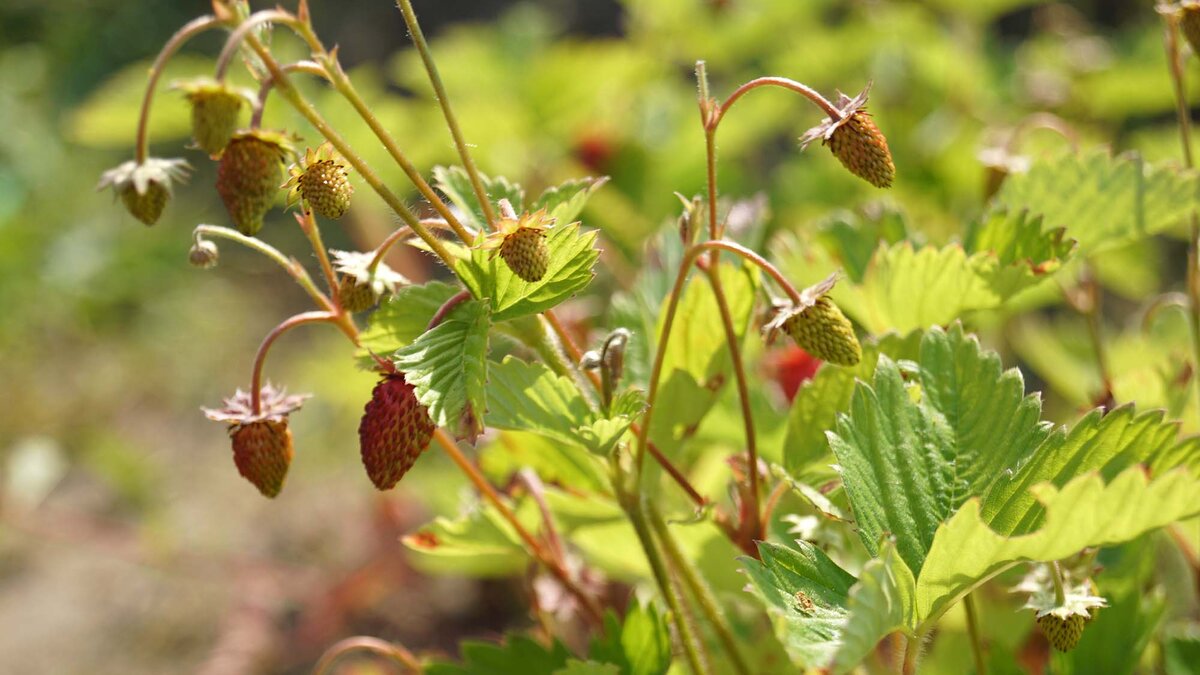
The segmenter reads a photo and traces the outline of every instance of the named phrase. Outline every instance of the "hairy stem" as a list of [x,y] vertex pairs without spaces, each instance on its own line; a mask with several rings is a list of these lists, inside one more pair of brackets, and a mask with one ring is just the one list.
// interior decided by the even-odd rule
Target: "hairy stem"
[[403,672],[420,673],[425,671],[412,652],[403,646],[367,636],[357,636],[341,640],[327,649],[314,667],[312,675],[325,675],[330,672],[336,660],[346,654],[356,651],[366,651],[389,660],[400,666]]
[[463,289],[452,296],[444,303],[439,307],[428,323],[426,328],[426,332],[433,329],[443,321],[455,307],[472,298],[470,291]]
[[408,28],[410,35],[422,61],[461,160],[471,182],[473,190],[485,216],[488,225],[491,229],[495,228],[496,214],[488,196],[481,177],[473,160],[457,119],[452,109],[449,98],[414,11],[410,0],[399,0],[398,4]]
[[[413,229],[406,225],[394,231],[377,246],[367,268],[368,272],[373,274],[392,247],[404,237],[413,235]],[[421,223],[425,228],[436,229],[449,227],[446,221],[439,219],[421,219]]]
[[314,214],[309,204],[304,200],[302,213],[295,214],[296,219],[309,242],[317,258],[328,285],[331,297],[335,306],[341,311],[337,290],[338,286],[337,278],[328,256],[327,250],[323,243],[319,228]]
[[206,235],[228,239],[244,245],[263,254],[275,262],[289,274],[321,308],[331,312],[335,309],[331,300],[318,289],[307,272],[299,262],[286,256],[278,250],[258,238],[244,235],[232,229],[220,226],[206,224],[197,226],[193,231],[195,236]]
[[668,526],[657,509],[652,503],[647,503],[647,513],[650,523],[662,544],[663,549],[673,566],[680,571],[684,582],[697,601],[707,621],[711,625],[732,663],[736,672],[742,675],[748,675],[750,671],[738,647],[732,630],[711,589],[683,552]]
[[251,383],[252,410],[257,416],[261,411],[261,388],[262,374],[267,354],[277,339],[293,328],[306,324],[322,322],[331,323],[337,321],[337,315],[331,312],[321,311],[313,311],[295,315],[283,321],[270,332],[261,343],[254,358]]
[[437,442],[480,492],[514,530],[532,556],[557,578],[564,588],[578,600],[590,622],[594,625],[602,625],[603,619],[602,611],[596,599],[584,591],[571,577],[567,569],[548,552],[545,548],[520,522],[512,511],[475,465],[462,452],[455,441],[442,428],[436,428],[433,436]]
[[276,83],[276,88],[311,125],[344,157],[387,204],[430,248],[451,270],[455,269],[455,259],[438,238],[422,225],[420,220],[386,185],[365,161],[298,91],[288,76],[266,48],[252,35],[247,35],[246,41],[264,62]]
[[917,671],[917,664],[921,649],[922,638],[919,634],[912,636],[908,636],[901,671],[902,675],[916,675]]
[[[1176,103],[1176,111],[1185,166],[1190,169],[1195,166],[1191,140],[1191,121],[1186,90],[1186,80],[1182,54],[1179,47],[1177,17],[1172,13],[1166,15],[1165,45]],[[1189,301],[1188,314],[1193,350],[1193,364],[1195,369],[1200,369],[1200,216],[1193,210],[1190,219],[1191,224],[1185,280]],[[1198,403],[1200,403],[1200,377],[1193,376]]]
[[824,112],[831,118],[837,118],[840,112],[834,105],[819,93],[810,87],[799,82],[787,78],[777,77],[760,77],[744,84],[737,88],[719,107],[714,114],[711,125],[715,129],[735,102],[751,90],[765,86],[775,86],[787,89],[805,97]]
[[[254,104],[249,128],[255,129],[260,128],[267,98],[274,87],[274,77],[264,78],[261,83]],[[328,81],[329,77],[325,69],[313,61],[303,60],[282,65],[281,69],[286,73],[303,72],[322,78]]]
[[[670,577],[664,558],[648,524],[638,497],[621,492],[619,496],[623,506],[631,520],[660,592],[668,606],[681,646],[692,672],[696,675],[701,675],[708,672],[701,655],[701,649],[698,638],[686,616],[682,598]],[[613,481],[620,486],[620,479]]]
[[169,59],[191,38],[210,29],[224,25],[225,21],[211,15],[205,15],[193,19],[178,30],[163,46],[152,65],[140,109],[136,135],[135,158],[139,165],[145,162],[148,156],[148,125],[150,108],[158,81]]
[[741,521],[742,530],[749,538],[759,539],[763,538],[761,517],[759,506],[759,480],[757,438],[753,417],[748,384],[741,352],[741,345],[720,277],[720,268],[714,264],[706,270],[721,316],[724,331],[734,373],[740,403],[748,461],[747,474],[747,483],[744,493]]
[[968,632],[970,638],[975,668],[975,675],[986,675],[987,671],[982,639],[980,635],[978,617],[973,594],[969,593],[963,599],[966,615]]

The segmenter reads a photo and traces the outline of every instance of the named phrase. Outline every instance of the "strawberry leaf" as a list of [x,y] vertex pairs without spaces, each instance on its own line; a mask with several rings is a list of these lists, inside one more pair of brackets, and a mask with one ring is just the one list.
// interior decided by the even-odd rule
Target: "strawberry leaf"
[[481,248],[472,249],[468,256],[458,261],[456,269],[459,276],[476,297],[490,300],[492,308],[492,319],[498,322],[538,313],[552,308],[573,296],[587,286],[595,275],[592,270],[600,251],[593,246],[598,234],[594,231],[582,233],[579,223],[550,228],[545,240],[550,253],[550,262],[543,278],[535,282],[526,282],[513,273],[499,257]]
[[594,660],[619,666],[619,672],[629,675],[665,675],[671,663],[671,648],[669,631],[665,617],[652,605],[634,601],[622,621],[611,611],[605,615],[605,630],[603,636],[593,639],[588,655]]
[[[436,311],[460,289],[452,285],[438,281],[432,281],[421,285],[403,286],[392,296],[385,300],[375,312],[370,315],[367,327],[360,335],[363,357],[369,352],[377,354],[389,354],[411,343],[423,334]],[[460,306],[453,309],[448,319],[458,316],[465,310]]]
[[427,408],[436,425],[454,430],[462,435],[471,436],[480,430],[479,423],[486,408],[484,387],[487,377],[486,357],[490,324],[487,304],[479,301],[468,301],[460,304],[460,312],[423,334],[410,344],[395,352],[392,358],[397,368],[403,372],[408,383],[415,388],[417,397]]
[[1009,176],[995,198],[994,207],[1040,214],[1048,228],[1066,228],[1068,235],[1077,240],[1082,251],[1090,254],[1175,228],[1195,210],[1200,189],[1200,174],[1168,166],[1148,164],[1137,154],[1125,154],[1114,157],[1103,150],[1081,153],[1070,153],[1035,161],[1027,172]]
[[592,194],[608,181],[608,177],[588,178],[572,180],[546,190],[535,200],[528,210],[532,213],[543,208],[560,225],[564,225],[574,222],[582,211]]
[[[475,192],[467,172],[460,166],[437,166],[433,170],[436,188],[446,196],[457,209],[457,214],[464,224],[476,230],[481,229],[487,224],[482,208],[476,198]],[[512,183],[503,177],[489,177],[480,173],[481,181],[487,194],[493,205],[493,211],[498,212],[498,202],[502,199],[507,199],[519,214],[524,210],[524,193],[520,185]]]

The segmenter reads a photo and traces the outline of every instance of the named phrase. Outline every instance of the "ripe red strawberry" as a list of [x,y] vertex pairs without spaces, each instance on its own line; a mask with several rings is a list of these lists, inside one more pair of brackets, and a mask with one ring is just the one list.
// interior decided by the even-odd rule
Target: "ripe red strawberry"
[[314,152],[311,148],[307,150],[303,159],[289,169],[290,177],[284,187],[289,189],[288,200],[289,206],[303,198],[317,214],[330,219],[337,219],[343,216],[349,208],[354,189],[350,182],[348,170],[344,164],[333,158],[332,146],[325,142]]
[[242,234],[253,236],[261,229],[264,217],[271,207],[283,175],[282,160],[291,151],[286,139],[282,134],[258,130],[250,130],[236,133],[222,155],[218,168],[217,189],[234,223]]
[[366,405],[359,429],[361,454],[368,476],[379,490],[391,489],[413,465],[422,452],[429,446],[435,427],[426,407],[417,400],[414,388],[406,382],[402,373],[387,373],[374,389],[372,398]]
[[802,148],[819,138],[848,170],[879,188],[886,188],[892,185],[895,175],[895,166],[886,140],[865,109],[869,87],[853,99],[839,93],[837,119],[827,118],[819,125],[806,132],[801,138]]
[[294,454],[292,436],[286,420],[277,422],[266,420],[235,426],[230,430],[235,464],[240,474],[256,486],[265,497],[274,498],[281,491],[289,466]]
[[789,401],[793,401],[801,385],[813,378],[820,366],[821,361],[798,346],[791,346],[770,357],[770,368],[776,381]]
[[274,498],[282,489],[294,452],[292,438],[288,425],[288,415],[301,407],[306,395],[290,396],[269,384],[261,389],[259,410],[255,412],[251,393],[240,390],[225,400],[221,409],[203,409],[209,420],[228,422],[235,464],[240,474],[256,486],[265,497]]

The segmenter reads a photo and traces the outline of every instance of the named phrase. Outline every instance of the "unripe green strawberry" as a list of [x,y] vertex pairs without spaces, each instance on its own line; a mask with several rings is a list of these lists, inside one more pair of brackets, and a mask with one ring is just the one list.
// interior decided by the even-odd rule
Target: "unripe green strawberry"
[[232,138],[238,127],[239,115],[246,98],[243,94],[223,83],[207,78],[201,78],[181,83],[176,83],[175,87],[182,90],[192,105],[192,127],[193,139],[198,147],[213,157],[219,156]]
[[811,129],[802,136],[801,141],[803,148],[820,137],[823,144],[830,146],[831,151],[848,170],[879,188],[886,188],[892,185],[895,175],[895,168],[886,139],[865,110],[869,87],[853,99],[839,93],[836,116],[827,118],[819,125]]
[[435,427],[426,407],[419,402],[412,386],[406,382],[402,373],[389,373],[375,386],[371,400],[366,405],[359,429],[361,456],[369,478],[379,490],[391,489],[413,465],[422,452],[429,446]]
[[139,193],[135,185],[129,184],[120,193],[121,199],[129,213],[147,226],[155,224],[159,219],[170,197],[169,191],[160,183],[151,181],[146,185],[145,193]]
[[371,283],[360,281],[351,275],[347,274],[341,277],[337,290],[339,303],[344,310],[353,313],[360,313],[373,307],[379,299],[379,295]]
[[282,159],[289,151],[286,139],[280,134],[255,130],[237,132],[226,148],[219,163],[216,187],[234,223],[240,232],[249,236],[255,235],[262,227],[263,218],[272,206],[283,175]]
[[283,187],[289,189],[288,200],[289,205],[296,203],[301,199],[305,200],[316,213],[326,218],[337,219],[344,215],[349,208],[351,197],[354,191],[346,166],[334,156],[332,146],[328,143],[324,143],[315,151],[311,148],[307,149],[304,157],[289,169],[290,178]]
[[1200,4],[1193,1],[1186,1],[1181,3],[1179,11],[1179,25],[1185,38],[1191,47],[1194,54],[1200,56]]
[[528,282],[540,281],[544,276],[548,268],[550,255],[549,250],[545,242],[545,230],[540,228],[520,227],[505,237],[499,248],[499,255],[515,275]]
[[292,438],[286,419],[282,421],[263,420],[233,427],[230,432],[235,463],[241,475],[255,485],[265,497],[274,498],[282,489],[287,472],[294,454]]
[[1065,618],[1059,616],[1055,614],[1046,614],[1036,619],[1037,625],[1050,644],[1059,651],[1064,652],[1070,651],[1079,643],[1085,624],[1085,616],[1078,614],[1072,614]]
[[184,181],[188,176],[190,168],[186,161],[178,159],[147,158],[141,162],[131,160],[103,173],[97,189],[112,187],[130,213],[146,225],[153,225],[158,221],[171,195],[171,186],[174,181]]
[[812,305],[798,312],[794,312],[783,321],[782,328],[803,349],[820,360],[844,366],[852,366],[858,364],[861,359],[861,346],[856,336],[852,325],[838,307],[827,297],[821,296],[814,301]]
[[294,453],[292,438],[288,425],[288,415],[301,407],[307,395],[291,396],[269,384],[260,390],[259,405],[256,411],[252,394],[239,389],[233,396],[226,399],[221,409],[204,409],[206,416],[215,421],[228,423],[235,464],[240,474],[256,486],[265,497],[274,498],[281,490]]

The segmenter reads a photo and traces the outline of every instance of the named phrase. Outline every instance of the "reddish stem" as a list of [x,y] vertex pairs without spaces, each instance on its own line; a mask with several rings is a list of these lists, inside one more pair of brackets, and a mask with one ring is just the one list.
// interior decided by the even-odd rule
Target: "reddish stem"
[[390,660],[402,667],[406,672],[421,673],[423,669],[420,663],[410,651],[402,646],[381,640],[377,638],[364,636],[357,636],[344,639],[331,646],[322,656],[313,669],[313,675],[324,675],[329,672],[335,661],[342,656],[353,651],[367,651]]
[[274,328],[264,339],[259,347],[254,360],[251,384],[252,410],[255,415],[261,414],[261,377],[266,357],[274,342],[285,333],[295,327],[311,323],[324,322],[337,322],[337,315],[331,312],[317,311],[312,311],[295,315],[287,319]]
[[161,49],[152,66],[140,109],[136,137],[135,159],[139,165],[146,161],[148,154],[148,127],[149,113],[157,83],[167,62],[187,40],[200,33],[223,24],[223,20],[210,15],[205,15],[192,20],[178,30]]
[[440,324],[445,318],[454,308],[473,297],[469,290],[463,289],[447,300],[435,313],[426,327],[426,331],[431,330]]

